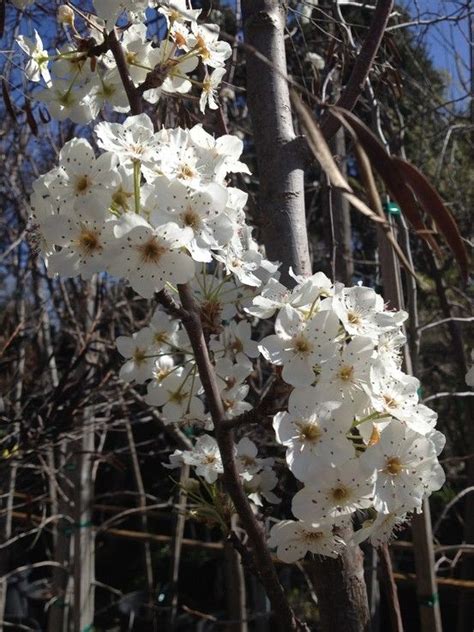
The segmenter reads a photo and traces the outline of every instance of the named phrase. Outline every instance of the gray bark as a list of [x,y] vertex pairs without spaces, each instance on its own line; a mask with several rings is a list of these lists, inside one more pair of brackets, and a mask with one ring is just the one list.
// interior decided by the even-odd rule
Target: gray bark
[[257,160],[260,189],[260,216],[262,220],[262,234],[269,259],[282,262],[282,282],[288,282],[288,266],[292,265],[297,274],[311,274],[311,268],[306,227],[304,189],[305,143],[295,135],[286,72],[287,74],[284,34],[286,12],[282,3],[276,0],[243,0],[242,7],[246,43],[272,62],[273,69],[260,58],[250,53],[247,57],[247,100],[252,123]]
[[[247,52],[247,94],[256,151],[260,185],[260,204],[263,221],[262,233],[269,257],[282,262],[282,281],[288,285],[292,282],[287,273],[290,266],[300,274],[312,274],[305,218],[304,179],[305,156],[303,148],[305,144],[295,136],[288,87],[284,35],[286,16],[283,3],[276,0],[244,0],[242,4]],[[341,558],[316,560],[311,564],[311,572],[319,601],[320,616],[324,632],[365,632],[369,629],[370,621],[363,567],[363,557],[359,547],[347,549]],[[268,65],[252,52],[252,48],[272,62]]]
[[[322,558],[313,562],[308,569],[318,598],[321,632],[370,632],[370,615],[368,607],[367,592],[364,576],[363,557],[360,547],[348,546],[340,557],[336,559],[330,558]],[[352,530],[348,529],[340,534],[345,540],[349,539]]]

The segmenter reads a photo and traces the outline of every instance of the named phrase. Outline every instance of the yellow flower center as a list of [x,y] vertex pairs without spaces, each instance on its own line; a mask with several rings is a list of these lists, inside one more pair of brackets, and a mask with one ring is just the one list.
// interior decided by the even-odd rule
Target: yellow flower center
[[184,401],[185,401],[189,394],[185,393],[180,390],[177,391],[172,393],[170,393],[170,401],[180,404]]
[[398,405],[397,401],[395,400],[393,396],[386,394],[384,396],[383,394],[383,399],[387,408],[395,409]]
[[88,175],[82,175],[77,178],[75,183],[75,187],[74,188],[75,192],[80,194],[86,192],[90,187],[92,183]]
[[154,335],[154,341],[159,344],[166,343],[168,342],[168,336],[166,332],[156,332]]
[[159,243],[156,237],[151,237],[148,241],[136,247],[140,255],[141,263],[148,264],[158,264],[163,254],[167,253],[167,249]]
[[121,188],[113,194],[112,199],[114,204],[124,209],[128,209],[129,206],[128,199],[134,196],[132,192],[127,192]]
[[343,381],[344,381],[348,382],[352,380],[354,374],[354,370],[353,366],[342,366],[338,373],[338,377]]
[[324,535],[324,533],[320,531],[303,531],[302,534],[302,538],[307,542],[315,542],[321,539]]
[[344,485],[340,484],[331,490],[331,495],[333,499],[333,500],[340,504],[342,502],[346,500],[350,497],[350,490],[346,487]]
[[352,325],[357,325],[361,323],[361,321],[360,317],[356,312],[350,311],[347,315],[349,323],[354,324]]
[[303,440],[316,443],[320,439],[322,435],[322,430],[317,422],[312,422],[308,421],[306,422],[297,422],[296,424],[299,430],[300,434],[300,439]]
[[402,464],[399,458],[397,457],[390,457],[386,462],[385,472],[394,476],[399,475],[402,469]]
[[251,457],[247,455],[244,455],[240,457],[240,460],[244,466],[249,467],[247,466],[252,466],[256,464],[255,458]]
[[102,246],[99,237],[98,233],[92,229],[83,227],[79,236],[78,241],[78,245],[79,249],[84,255],[89,256],[98,251],[102,251]]
[[193,178],[196,174],[195,170],[190,166],[186,164],[182,164],[180,168],[177,175],[181,178],[184,179],[189,179]]
[[199,36],[195,39],[197,39],[197,47],[199,51],[199,53],[202,57],[204,59],[209,59],[210,57],[210,52],[203,37]]
[[139,365],[143,363],[146,359],[146,349],[136,348],[133,355],[133,359],[135,363]]
[[293,343],[293,349],[295,353],[299,353],[305,355],[309,354],[312,350],[312,346],[309,340],[302,335],[299,335],[294,338]]
[[195,230],[199,228],[201,224],[201,219],[198,213],[190,207],[183,213],[183,222],[185,226],[189,226]]

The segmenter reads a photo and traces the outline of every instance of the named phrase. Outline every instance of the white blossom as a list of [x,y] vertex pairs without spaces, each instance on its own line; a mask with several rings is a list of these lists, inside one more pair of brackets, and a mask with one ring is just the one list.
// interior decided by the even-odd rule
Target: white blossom
[[360,458],[361,467],[370,475],[375,470],[376,474],[374,500],[374,506],[377,511],[385,513],[420,510],[423,498],[430,492],[439,489],[444,483],[445,475],[436,458],[436,449],[431,441],[407,428],[401,423],[394,420],[381,432],[379,441],[368,448]]
[[295,477],[306,483],[317,480],[319,472],[323,469],[344,463],[354,455],[354,448],[352,444],[346,437],[352,423],[352,417],[345,408],[338,402],[327,402],[315,404],[314,389],[295,389],[291,395],[288,407],[290,412],[280,412],[275,415],[273,425],[278,442],[287,447],[286,458],[289,468]]
[[145,298],[151,298],[155,292],[161,291],[169,282],[174,285],[188,282],[195,274],[195,265],[192,259],[185,253],[181,249],[186,240],[186,235],[176,224],[168,223],[154,229],[142,218],[135,214],[127,214],[115,225],[114,232],[117,238],[116,242],[111,249],[108,270],[114,275],[126,278],[134,290]]
[[205,113],[206,106],[213,110],[218,109],[218,104],[216,100],[218,89],[226,72],[225,68],[216,68],[211,75],[206,74],[203,80],[202,89],[199,106],[202,113]]
[[333,535],[331,524],[308,523],[301,521],[286,520],[277,523],[271,528],[268,544],[271,548],[277,548],[277,555],[280,560],[287,563],[293,563],[304,558],[308,552],[317,555],[321,555],[336,558],[344,547],[344,542],[337,536]]
[[263,499],[272,504],[276,504],[280,502],[281,499],[272,491],[278,484],[278,479],[275,473],[272,469],[264,469],[253,476],[250,480],[245,482],[245,488],[249,496],[249,499],[255,504],[259,506],[263,505],[262,499]]
[[125,336],[119,336],[116,340],[116,345],[119,352],[127,361],[121,368],[120,373],[120,377],[127,382],[135,381],[140,384],[143,383],[152,377],[156,358],[153,353],[153,331],[149,328],[144,328],[129,337]]
[[334,355],[326,362],[322,364],[317,383],[318,397],[338,401],[353,401],[358,406],[368,398],[363,388],[368,384],[370,375],[371,359],[374,353],[374,347],[371,339],[364,337],[354,337],[341,352]]
[[283,366],[282,378],[288,383],[294,386],[306,386],[312,384],[316,378],[314,370],[319,365],[333,356],[337,350],[336,339],[339,328],[339,322],[333,311],[321,311],[307,319],[303,318],[299,312],[287,304],[280,312],[275,323],[275,335],[268,336],[261,341],[259,348],[263,356],[271,363]]
[[42,39],[36,30],[34,30],[34,39],[31,39],[26,36],[22,35],[17,36],[16,41],[20,47],[29,57],[29,59],[25,67],[25,75],[30,81],[39,82],[42,78],[46,84],[49,84],[51,77],[48,67],[49,56],[48,51],[44,49]]
[[89,218],[97,220],[106,218],[107,211],[112,201],[112,191],[118,185],[119,179],[116,168],[117,164],[116,156],[108,152],[103,154],[96,159],[93,149],[87,139],[77,138],[66,143],[61,150],[59,157],[59,170],[49,186],[51,193],[66,202],[71,202],[74,209],[84,218]]
[[405,514],[399,515],[396,513],[377,513],[374,518],[364,521],[362,527],[355,532],[352,539],[353,543],[357,545],[368,539],[371,544],[376,547],[386,544],[395,536],[395,532],[405,524],[407,518]]
[[213,68],[217,68],[223,66],[226,60],[231,56],[232,52],[231,46],[226,42],[219,40],[219,27],[214,24],[198,24],[194,21],[191,25],[191,34],[186,44],[188,50],[196,50],[204,64]]
[[218,446],[216,440],[209,435],[204,434],[198,438],[194,446],[193,450],[180,452],[180,457],[183,463],[190,465],[194,468],[197,475],[203,478],[210,484],[215,483],[219,475],[223,473],[223,466]]
[[296,518],[310,522],[326,521],[349,515],[360,509],[370,508],[373,499],[374,481],[374,472],[362,472],[359,459],[351,459],[341,466],[335,467],[329,467],[322,471],[316,482],[312,485],[307,485],[294,496],[292,506],[292,511]]

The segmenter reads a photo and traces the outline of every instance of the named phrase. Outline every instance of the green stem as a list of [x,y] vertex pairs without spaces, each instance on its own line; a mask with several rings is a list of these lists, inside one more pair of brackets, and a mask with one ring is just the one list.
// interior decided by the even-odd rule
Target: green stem
[[141,186],[141,162],[138,160],[133,161],[134,185],[134,190],[135,212],[140,215],[141,204],[140,200]]
[[367,421],[378,421],[388,417],[391,417],[391,415],[386,413],[382,413],[377,411],[357,421],[353,421],[352,427],[355,427]]

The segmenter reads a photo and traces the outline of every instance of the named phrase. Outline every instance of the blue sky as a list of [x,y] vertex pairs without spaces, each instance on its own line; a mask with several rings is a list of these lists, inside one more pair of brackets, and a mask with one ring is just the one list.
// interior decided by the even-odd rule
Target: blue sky
[[[431,21],[442,15],[448,16],[447,20],[436,23],[408,27],[419,34],[420,38],[426,42],[431,56],[436,66],[447,71],[452,79],[448,98],[458,99],[465,96],[467,101],[461,105],[467,105],[469,86],[469,63],[470,53],[469,34],[468,11],[466,7],[467,2],[458,0],[397,0],[398,4],[402,4],[414,18],[418,17],[423,21]],[[43,37],[47,38],[48,27],[35,21],[34,26],[38,29]],[[27,20],[22,23],[20,30],[26,33],[31,30],[33,25]],[[463,15],[462,21],[454,21],[457,15]],[[235,4],[235,0],[224,0],[231,6]],[[89,4],[90,0],[80,3],[83,7]]]
[[[441,15],[450,16],[448,20],[434,24],[410,27],[422,36],[426,34],[426,38],[430,54],[436,66],[447,71],[452,76],[451,95],[453,99],[466,95],[466,85],[469,90],[469,68],[470,50],[468,12],[466,8],[466,2],[462,3],[458,0],[404,0],[400,3],[406,7],[412,16],[419,16],[423,20],[429,21]],[[463,15],[463,20],[455,21],[456,15]]]

